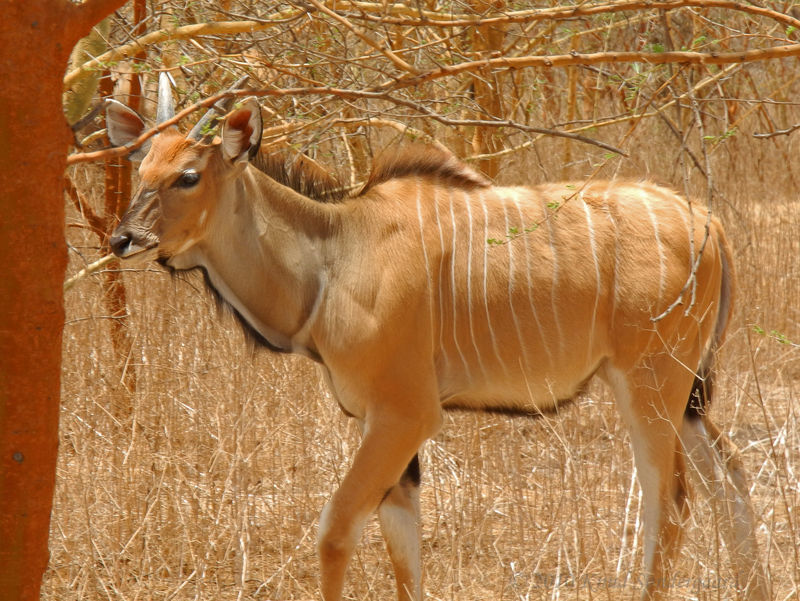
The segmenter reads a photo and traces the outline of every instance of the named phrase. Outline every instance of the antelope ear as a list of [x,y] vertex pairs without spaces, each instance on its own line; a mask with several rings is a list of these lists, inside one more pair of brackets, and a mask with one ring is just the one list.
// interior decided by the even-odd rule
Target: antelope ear
[[[109,99],[106,105],[106,125],[108,138],[113,146],[125,146],[134,142],[147,129],[143,120],[134,110],[115,100]],[[141,160],[147,153],[149,146],[149,142],[135,150],[128,156],[132,160]]]
[[240,108],[229,114],[222,127],[221,136],[221,147],[224,158],[234,163],[250,160],[259,152],[263,127],[260,107],[255,98],[251,97],[244,101]]

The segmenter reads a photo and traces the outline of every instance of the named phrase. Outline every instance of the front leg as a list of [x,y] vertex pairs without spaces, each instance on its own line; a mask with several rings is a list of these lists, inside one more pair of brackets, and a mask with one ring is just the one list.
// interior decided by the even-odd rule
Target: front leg
[[[394,404],[384,397],[380,406],[367,413],[363,439],[352,466],[342,483],[322,512],[319,529],[318,548],[320,558],[322,596],[325,601],[340,601],[342,593],[345,572],[366,520],[383,502],[389,501],[380,517],[384,533],[390,532],[387,539],[398,576],[402,600],[419,594],[419,568],[411,566],[418,564],[419,544],[414,524],[416,542],[412,543],[405,531],[411,521],[416,522],[417,509],[410,490],[405,488],[401,478],[423,442],[438,431],[441,418],[437,403],[428,404],[427,410],[409,412],[409,404],[420,408],[420,403],[410,403],[407,398]],[[411,556],[403,557],[410,550]],[[400,529],[405,533],[397,536]]]
[[421,540],[420,520],[419,488],[421,479],[418,455],[415,455],[400,480],[386,495],[379,507],[378,512],[382,531],[395,572],[399,601],[420,601],[422,597],[420,544]]

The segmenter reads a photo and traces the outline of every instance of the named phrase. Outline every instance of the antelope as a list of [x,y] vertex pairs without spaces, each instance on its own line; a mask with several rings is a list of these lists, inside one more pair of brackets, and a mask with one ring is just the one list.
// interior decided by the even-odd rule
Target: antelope
[[[222,120],[218,137],[203,133],[201,126],[184,136],[173,126],[155,136],[140,165],[139,189],[109,241],[117,258],[154,259],[171,271],[200,270],[211,292],[230,308],[252,338],[273,351],[302,354],[320,365],[333,396],[346,415],[356,419],[363,437],[350,470],[321,512],[318,531],[321,597],[326,601],[341,600],[346,569],[366,520],[376,511],[396,577],[398,599],[406,601],[422,599],[418,450],[441,429],[444,410],[502,411],[533,416],[550,413],[574,397],[594,375],[611,386],[621,418],[629,430],[643,501],[643,599],[665,599],[683,520],[688,516],[688,473],[696,475],[698,491],[723,503],[729,515],[723,535],[742,597],[756,600],[770,597],[755,535],[755,518],[738,449],[708,417],[714,354],[722,341],[733,307],[734,277],[731,249],[719,221],[704,208],[649,182],[599,181],[499,187],[442,150],[416,146],[378,163],[359,192],[336,194],[325,178],[302,166],[291,170],[259,153],[262,130],[261,110],[255,98],[247,98]],[[113,101],[106,111],[111,143],[129,146],[146,128],[141,116]],[[173,116],[169,85],[159,103],[159,120]]]

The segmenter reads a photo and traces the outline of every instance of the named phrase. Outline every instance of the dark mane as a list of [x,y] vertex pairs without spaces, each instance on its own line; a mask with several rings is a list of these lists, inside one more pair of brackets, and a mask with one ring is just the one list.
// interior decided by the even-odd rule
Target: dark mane
[[385,150],[375,162],[373,169],[366,183],[359,194],[363,194],[377,185],[393,179],[411,176],[423,176],[433,178],[452,186],[470,189],[481,187],[487,187],[492,185],[489,180],[460,161],[453,155],[445,150],[429,145],[415,144],[399,149],[393,148]]
[[[462,163],[453,155],[445,150],[430,145],[414,144],[398,149],[393,147],[385,150],[375,161],[368,179],[362,188],[354,196],[360,196],[380,184],[393,179],[415,176],[428,177],[448,185],[468,189],[492,186],[491,182],[481,174]],[[305,155],[272,154],[260,153],[251,161],[255,167],[277,182],[319,202],[336,203],[354,195],[333,176]]]
[[335,177],[319,166],[313,161],[302,155],[292,157],[286,154],[271,154],[259,153],[251,162],[259,170],[281,184],[291,188],[297,192],[314,200],[322,202],[339,202],[349,195],[347,189],[343,187]]

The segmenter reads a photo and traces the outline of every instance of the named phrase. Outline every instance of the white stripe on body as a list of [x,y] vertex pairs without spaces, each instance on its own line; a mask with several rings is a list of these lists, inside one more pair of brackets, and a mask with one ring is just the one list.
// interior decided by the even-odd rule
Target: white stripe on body
[[603,205],[606,211],[607,217],[613,228],[613,235],[615,247],[614,252],[613,287],[612,305],[611,309],[610,326],[612,330],[615,328],[615,318],[617,306],[620,297],[619,290],[619,278],[620,250],[620,245],[621,241],[616,220],[608,204],[609,187],[604,191],[603,200]]
[[589,334],[589,338],[587,356],[587,364],[591,363],[592,359],[597,312],[599,304],[601,288],[601,278],[598,258],[597,255],[595,234],[590,209],[583,197],[583,192],[581,192],[580,199],[584,208],[584,212],[586,217],[590,246],[594,265],[596,281],[596,292]]
[[485,380],[488,380],[488,374],[482,358],[480,348],[476,339],[474,325],[473,305],[472,294],[472,265],[473,243],[473,220],[470,195],[466,192],[462,192],[462,196],[466,209],[469,225],[468,247],[467,254],[467,276],[466,280],[467,292],[467,306],[471,341],[480,367]]
[[553,314],[553,320],[556,326],[559,343],[560,357],[565,356],[565,337],[559,316],[557,294],[559,279],[559,264],[556,249],[553,228],[553,215],[547,212],[550,210],[546,202],[544,208],[545,222],[547,223],[552,260],[552,267],[553,273],[551,287],[551,306]]
[[478,192],[478,197],[481,203],[484,216],[484,235],[483,244],[484,248],[483,279],[483,287],[484,303],[487,327],[489,331],[492,343],[493,351],[498,362],[502,368],[506,378],[510,375],[507,367],[504,362],[500,353],[495,332],[492,326],[488,298],[488,277],[489,225],[489,216],[484,193],[482,190]]
[[646,209],[654,231],[655,240],[658,247],[660,274],[658,302],[658,308],[655,310],[659,311],[663,300],[664,290],[665,286],[666,270],[663,248],[659,233],[659,229],[657,217],[651,206],[649,198],[645,195],[643,203]]
[[[521,329],[519,317],[514,306],[515,265],[513,247],[516,245],[510,239],[506,244],[508,251],[508,302],[515,328],[518,342],[522,353],[522,365],[523,371],[527,371],[527,369],[530,365],[529,352]],[[505,223],[505,230],[507,234],[510,233],[511,229],[508,212],[508,208],[505,197],[501,197],[503,208]]]
[[439,343],[438,348],[441,353],[443,364],[445,367],[449,366],[449,359],[444,344],[444,302],[442,286],[443,284],[443,269],[445,253],[445,249],[444,238],[440,216],[439,207],[439,188],[435,184],[433,187],[434,194],[433,201],[435,212],[436,222],[439,234],[440,248],[440,254],[438,276],[439,330]]
[[453,338],[456,349],[463,363],[465,375],[471,380],[470,368],[467,359],[462,350],[458,340],[458,326],[457,309],[458,301],[457,296],[456,273],[456,258],[458,254],[457,241],[457,227],[453,202],[453,193],[452,189],[448,189],[448,197],[452,227],[451,277],[452,301]]
[[[543,348],[548,356],[549,367],[555,367],[553,356],[535,306],[533,295],[533,284],[531,276],[532,269],[528,236],[533,234],[531,232],[523,231],[523,237],[525,250],[527,287],[528,297],[530,308],[538,329]],[[525,229],[525,218],[520,205],[518,196],[515,191],[511,197],[517,208],[522,226]]]
[[[517,333],[517,341],[522,352],[522,370],[525,372],[530,364],[528,357],[528,349],[521,329],[519,325],[519,318],[517,311],[514,307],[514,253],[513,244],[507,243],[508,253],[508,306],[511,311],[511,318],[514,323],[514,328]],[[499,201],[503,203],[503,216],[505,220],[506,228],[506,234],[510,233],[511,227],[508,218],[508,208],[505,197],[501,197]]]
[[427,289],[429,304],[430,331],[432,336],[434,331],[434,296],[433,281],[427,248],[425,241],[424,222],[422,214],[422,201],[421,203],[422,189],[420,178],[416,178],[416,200],[417,212],[419,224],[420,240],[424,259],[427,282]]

